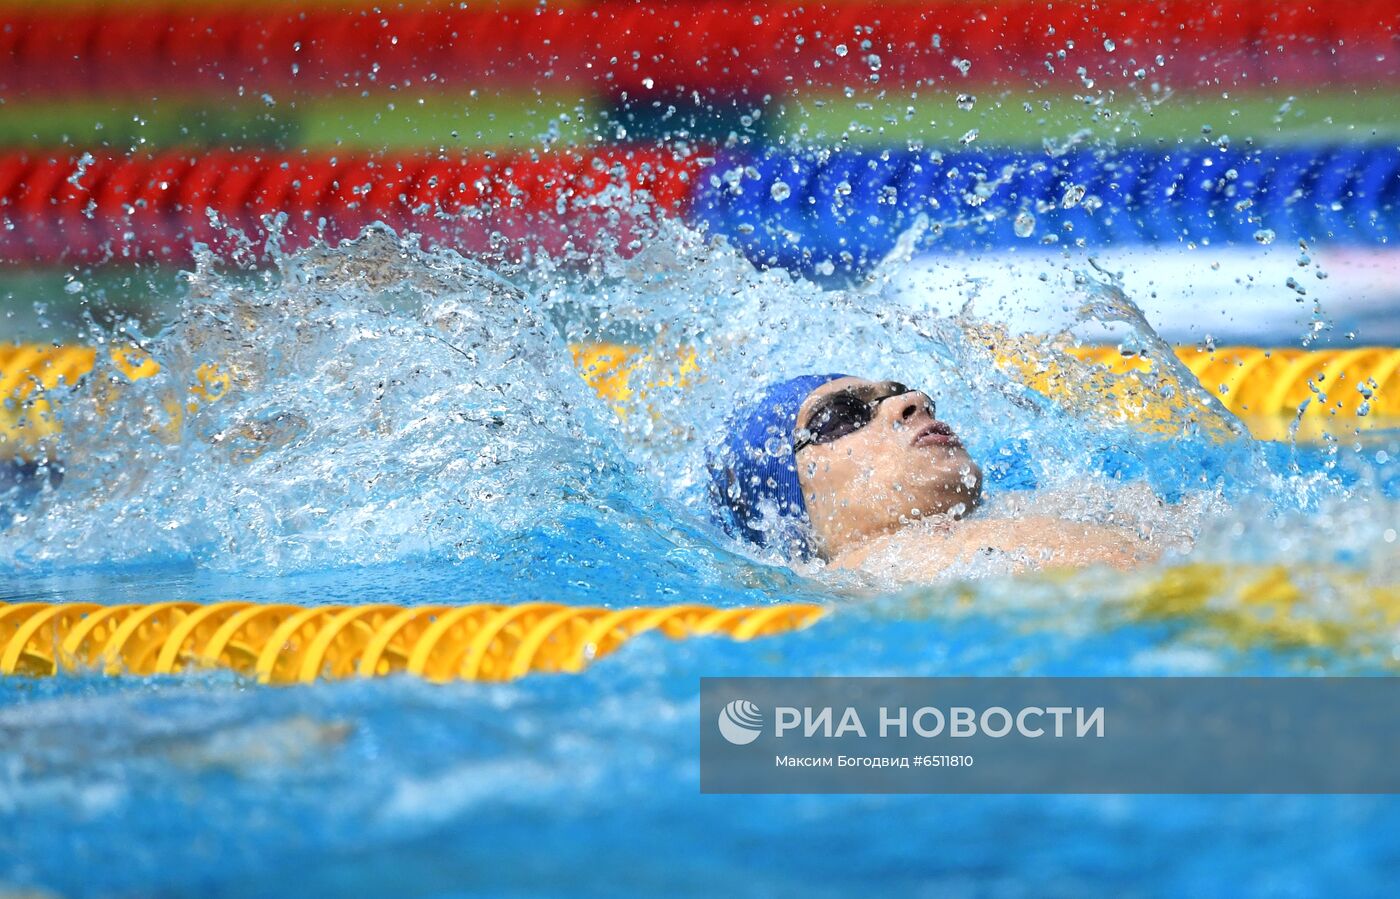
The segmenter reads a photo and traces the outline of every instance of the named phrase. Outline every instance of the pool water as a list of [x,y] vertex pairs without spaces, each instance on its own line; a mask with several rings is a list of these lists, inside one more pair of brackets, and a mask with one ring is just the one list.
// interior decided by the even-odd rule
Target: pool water
[[[116,680],[87,677],[0,681],[0,810],[0,883],[79,895],[332,893],[613,895],[638,891],[827,895],[866,889],[945,895],[1384,893],[1400,860],[1400,802],[1382,797],[726,797],[698,795],[698,677],[728,675],[956,675],[1391,674],[1396,657],[1387,627],[1345,617],[1355,584],[1391,585],[1400,557],[1400,433],[1339,434],[1317,447],[1252,442],[1217,401],[1161,383],[1153,401],[1181,413],[1167,434],[1125,423],[1112,403],[1067,405],[1037,393],[996,364],[985,342],[999,322],[909,302],[899,258],[856,287],[822,289],[778,270],[758,271],[729,246],[667,221],[638,252],[602,253],[587,264],[460,258],[376,230],[350,246],[303,250],[257,276],[229,274],[206,259],[184,284],[180,311],[155,334],[90,334],[108,342],[135,338],[163,367],[157,376],[132,383],[105,369],[60,397],[62,485],[5,505],[3,599],[127,601],[244,599],[312,604],[555,601],[616,606],[687,601],[734,607],[792,600],[828,603],[835,611],[808,630],[753,642],[642,637],[578,676],[538,676],[507,684],[430,684],[407,678],[269,689],[222,675]],[[1026,506],[1153,530],[1169,546],[1161,567],[1126,576],[1096,571],[1015,578],[990,563],[913,590],[802,565],[796,572],[730,542],[707,518],[703,450],[737,396],[777,377],[813,370],[849,371],[924,385],[987,468],[989,515]],[[1345,622],[1341,643],[1309,646],[1264,627],[1228,629],[1217,615],[1144,615],[1139,600],[1169,565],[1229,565],[1211,609],[1231,611],[1241,582],[1279,565],[1306,587],[1296,618]],[[1076,290],[1053,329],[1101,329],[1135,350],[1170,357],[1121,284],[1073,255]],[[612,339],[651,348],[639,379],[658,385],[614,411],[573,368],[569,344]],[[199,366],[214,359],[231,381],[219,399],[191,394]],[[665,381],[691,350],[701,373],[682,385]]]

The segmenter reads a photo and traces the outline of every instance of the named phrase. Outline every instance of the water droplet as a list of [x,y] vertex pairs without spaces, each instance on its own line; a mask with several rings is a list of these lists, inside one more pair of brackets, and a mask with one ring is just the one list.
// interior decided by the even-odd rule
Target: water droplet
[[970,60],[958,58],[954,58],[952,62],[953,66],[958,69],[963,76],[966,76],[970,70],[972,64]]
[[64,291],[70,295],[75,295],[83,291],[84,285],[81,281],[73,280],[64,285]]
[[268,107],[276,107],[276,100],[270,93],[263,93],[261,96],[262,102]]
[[93,155],[85,152],[77,162],[73,174],[66,180],[75,187],[82,188],[81,180],[86,174],[88,169],[96,159]]
[[960,139],[960,143],[965,146],[975,141],[979,135],[979,129],[971,129]]
[[1254,239],[1261,245],[1267,245],[1272,243],[1276,239],[1276,234],[1274,230],[1266,228],[1259,228],[1253,235]]
[[1105,39],[1103,42],[1104,49],[1112,54],[1116,49],[1116,45],[1114,41],[1110,39]]
[[834,49],[835,54],[839,57],[845,57],[848,53],[848,47],[844,44],[838,44]]
[[788,199],[791,194],[790,187],[784,182],[780,180],[775,182],[771,185],[770,194],[774,200],[780,202]]
[[970,111],[975,107],[976,99],[974,95],[966,94],[959,94],[956,100],[957,106],[964,111]]
[[1034,216],[1028,212],[1023,211],[1016,216],[1013,224],[1015,235],[1021,238],[1028,238],[1033,234],[1036,223]]

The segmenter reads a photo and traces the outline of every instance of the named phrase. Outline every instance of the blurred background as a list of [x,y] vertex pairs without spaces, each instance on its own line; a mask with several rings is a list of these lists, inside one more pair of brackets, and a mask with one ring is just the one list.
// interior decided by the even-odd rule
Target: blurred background
[[1028,0],[828,3],[598,0],[594,2],[384,3],[182,0],[4,2],[0,3],[0,338],[70,341],[92,324],[158,323],[199,243],[233,269],[265,265],[269,231],[283,249],[352,236],[373,220],[422,235],[427,243],[471,250],[586,245],[589,228],[570,221],[578,200],[618,182],[645,189],[655,208],[730,239],[755,263],[837,283],[867,275],[905,233],[914,261],[897,275],[914,293],[951,308],[992,295],[1008,320],[1058,295],[1053,269],[1074,255],[1116,271],[1166,338],[1300,344],[1400,340],[1396,204],[1400,199],[1398,4],[1391,0],[1330,4],[1284,0],[1032,2]]

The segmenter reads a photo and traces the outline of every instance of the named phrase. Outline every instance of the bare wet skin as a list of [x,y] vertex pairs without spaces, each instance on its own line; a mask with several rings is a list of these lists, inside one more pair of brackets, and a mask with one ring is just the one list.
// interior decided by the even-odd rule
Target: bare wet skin
[[[1002,509],[991,515],[981,511],[982,472],[950,425],[937,419],[934,403],[920,391],[907,390],[876,402],[869,424],[831,439],[798,447],[798,473],[819,553],[834,568],[860,570],[887,582],[916,583],[939,579],[950,571],[987,567],[1008,573],[1042,569],[1107,566],[1124,571],[1157,560],[1163,549],[1148,533],[1115,524],[1071,519],[1048,514]],[[811,392],[798,411],[797,434],[805,434],[829,413],[832,396],[878,392],[882,383],[851,377],[834,380]]]

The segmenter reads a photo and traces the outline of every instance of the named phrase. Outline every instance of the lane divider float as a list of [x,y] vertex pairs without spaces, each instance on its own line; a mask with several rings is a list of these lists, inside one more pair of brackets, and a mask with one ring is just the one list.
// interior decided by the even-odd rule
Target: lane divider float
[[725,150],[696,183],[689,217],[724,235],[756,263],[820,276],[822,269],[863,272],[885,257],[922,216],[937,233],[924,239],[927,251],[976,253],[1011,247],[1064,246],[1257,246],[1258,240],[1390,247],[1400,238],[1400,150],[1383,145],[1311,145],[1290,147],[1162,148],[1125,146],[1115,150],[1081,149],[1050,157],[1011,148],[970,150],[871,147],[814,155],[775,149],[760,153]]
[[[799,631],[841,611],[833,606],[799,603],[723,608],[694,604],[613,609],[546,602],[408,606],[388,604],[306,606],[235,601],[208,603],[177,601],[112,605],[85,602],[35,602],[0,603],[0,676],[106,675],[144,677],[224,670],[264,684],[307,684],[322,680],[410,675],[433,681],[507,681],[539,673],[575,674],[636,638],[652,632],[673,640],[710,636],[745,641]],[[1400,622],[1400,583],[1334,567],[1192,563],[1136,574],[1108,590],[1099,618],[1105,627],[1171,622],[1183,639],[1253,647],[1351,652],[1355,660],[1394,666],[1392,636]],[[879,616],[927,617],[919,596],[902,605],[873,607]],[[976,594],[966,585],[952,585],[955,615],[975,611]],[[1083,573],[1050,571],[1032,575],[1067,586]],[[1043,626],[1054,627],[1067,607],[1055,601]]]
[[[1376,347],[1325,349],[1175,346],[1176,357],[1227,410],[1240,418],[1256,439],[1314,441],[1355,432],[1400,427],[1400,348]],[[1179,416],[1179,391],[1164,399],[1146,377],[1163,372],[1154,359],[1140,354],[1125,355],[1115,346],[1066,346],[1060,354],[1047,353],[1041,342],[1008,338],[997,342],[996,364],[1046,396],[1074,407],[1093,402],[1140,426],[1158,430],[1170,427],[1173,416]],[[595,390],[625,413],[638,401],[639,391],[685,385],[688,380],[703,377],[703,364],[690,349],[660,364],[639,347],[602,343],[572,346],[575,365]]]
[[[278,215],[277,236],[286,251],[356,236],[376,221],[420,236],[426,245],[470,252],[526,246],[557,254],[567,245],[586,249],[605,234],[626,252],[625,236],[647,216],[677,214],[729,240],[757,265],[821,275],[864,271],[884,257],[921,216],[932,226],[922,245],[932,252],[976,252],[1053,244],[1256,246],[1258,240],[1389,247],[1400,241],[1400,148],[1363,144],[1283,147],[1077,149],[1054,157],[1010,149],[960,151],[862,148],[819,154],[779,150],[716,152],[699,145],[675,152],[651,146],[622,146],[583,151],[423,154],[307,151],[203,152],[184,150],[128,156],[100,150],[0,152],[0,261],[21,264],[98,263],[121,259],[186,263],[197,241],[219,256],[258,261]],[[600,193],[623,187],[650,195],[650,212],[632,211],[625,202],[598,209]],[[1019,229],[1027,215],[1036,223],[1031,233]]]
[[148,156],[127,156],[106,151],[46,153],[26,151],[0,154],[0,261],[34,264],[151,260],[174,264],[188,261],[196,241],[221,257],[259,259],[274,226],[283,251],[355,237],[375,221],[422,236],[424,244],[487,252],[503,238],[556,253],[566,245],[585,246],[597,233],[625,234],[631,220],[624,210],[609,210],[619,221],[608,221],[590,205],[609,188],[646,191],[658,211],[678,211],[689,195],[691,160],[656,147],[617,146],[594,149],[434,155],[271,151],[249,152],[175,150]]
[[234,602],[204,604],[185,602],[111,605],[37,602],[0,604],[0,675],[47,676],[68,673],[147,676],[177,674],[192,670],[227,670],[267,684],[310,683],[319,680],[411,674],[432,681],[505,681],[540,672],[575,673],[636,637],[654,632],[674,640],[717,635],[741,641],[800,630],[826,614],[825,607],[808,603],[722,609],[699,604],[615,609],[547,603],[397,606],[388,604],[307,606]]
[[[1370,346],[1336,349],[1265,348],[1230,346],[1211,349],[1183,346],[1174,348],[1175,356],[1216,400],[1245,424],[1255,439],[1318,442],[1330,437],[1343,438],[1354,433],[1400,428],[1400,348]],[[1029,364],[1027,355],[1002,355],[1001,366],[1017,370],[1027,384],[1068,406],[1091,396],[1137,426],[1160,431],[1176,427],[1188,400],[1172,379],[1152,357],[1125,355],[1115,347],[1073,347],[1068,355],[1083,364]],[[1155,389],[1148,376],[1167,376]]]
[[[1220,347],[1211,350],[1183,346],[1174,349],[1176,356],[1229,411],[1241,418],[1256,439],[1313,441],[1360,432],[1400,427],[1400,348],[1374,347],[1327,349]],[[1034,347],[1019,347],[1017,351],[999,353],[998,364],[1047,396],[1065,403],[1083,403],[1086,395],[1108,405],[1127,420],[1148,428],[1168,428],[1177,409],[1165,407],[1144,377],[1158,370],[1155,361],[1141,355],[1125,355],[1114,347],[1070,347],[1060,356],[1049,356]],[[59,433],[60,388],[75,388],[93,369],[97,352],[94,348],[0,344],[0,458],[41,456],[48,440]],[[692,349],[659,363],[639,347],[608,343],[571,345],[573,363],[588,383],[623,416],[642,403],[648,390],[680,388],[703,375],[703,364]],[[171,428],[178,428],[183,416],[226,395],[231,381],[214,363],[205,363],[182,396],[166,398],[165,409]],[[161,368],[155,360],[132,347],[106,349],[114,369],[132,381],[155,375]]]

